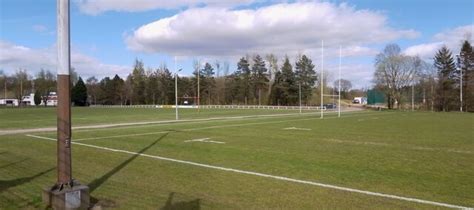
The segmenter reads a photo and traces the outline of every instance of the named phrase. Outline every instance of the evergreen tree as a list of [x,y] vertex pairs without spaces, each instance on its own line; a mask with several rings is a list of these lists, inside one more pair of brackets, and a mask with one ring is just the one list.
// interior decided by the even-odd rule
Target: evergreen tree
[[88,97],[87,92],[87,88],[81,77],[80,76],[78,80],[72,89],[71,94],[71,98],[74,105],[79,106],[86,106],[87,104],[87,99]]
[[36,106],[40,105],[42,100],[40,91],[38,89],[35,91],[34,98],[34,102]]
[[201,91],[205,94],[200,96],[202,97],[200,98],[207,98],[207,104],[211,104],[212,103],[211,98],[212,94],[212,90],[216,87],[216,84],[214,76],[215,72],[214,73],[214,68],[208,63],[206,63],[200,74],[203,76],[204,80],[201,80]]
[[147,73],[146,82],[146,90],[145,88],[146,96],[146,103],[149,104],[157,104],[159,93],[160,92],[159,85],[158,71],[149,70]]
[[[166,66],[162,66],[157,72],[158,76],[158,83],[160,95],[159,96],[162,105],[163,104],[174,104],[175,102],[174,89],[174,77],[167,67]],[[178,88],[185,87],[185,85],[181,80],[177,82],[179,83]],[[184,93],[181,91],[179,91],[180,95]]]
[[308,103],[311,98],[312,94],[312,89],[314,86],[317,79],[316,72],[314,69],[315,65],[312,64],[312,60],[310,59],[305,55],[303,55],[296,63],[296,72],[295,70],[296,78],[297,82],[301,84],[301,90],[302,100],[305,104],[309,104]]
[[124,89],[125,83],[123,79],[121,78],[116,74],[112,80],[111,81],[111,85],[110,85],[112,89],[110,92],[110,96],[109,96],[112,103],[116,105],[120,105],[124,104],[124,100],[125,96]]
[[456,75],[455,66],[454,60],[450,51],[445,45],[436,53],[434,60],[434,65],[438,72],[438,79],[436,103],[438,111],[448,111],[453,108],[453,103],[455,99],[454,95],[456,95],[454,88]]
[[472,46],[469,41],[465,40],[463,43],[460,53],[460,58],[459,62],[460,68],[462,72],[463,78],[463,110],[470,111],[474,111],[474,51]]
[[241,88],[239,92],[240,92],[240,100],[246,104],[248,103],[248,101],[253,95],[251,88],[252,84],[251,77],[250,65],[245,57],[242,57],[238,63],[237,65],[237,69],[238,73],[234,75],[239,77],[238,81],[239,81],[238,87]]
[[242,81],[241,80],[241,72],[238,70],[232,74],[226,77],[226,86],[228,90],[225,93],[225,99],[226,103],[231,104],[239,104],[243,101],[244,101],[241,96],[242,96],[242,92],[243,88],[241,88]]
[[270,103],[273,105],[281,105],[282,101],[284,101],[284,99],[283,97],[285,93],[283,85],[283,80],[282,73],[281,71],[277,71],[275,74],[274,82],[273,83],[271,92],[270,97]]
[[251,78],[252,84],[252,90],[255,97],[255,101],[258,101],[266,89],[269,81],[267,75],[267,70],[264,59],[259,55],[256,55],[253,60],[255,62],[252,66],[252,80]]
[[133,95],[132,93],[134,103],[137,104],[145,104],[145,97],[146,79],[143,61],[135,60],[134,68],[132,74],[131,81],[132,79],[132,89]]
[[299,96],[298,92],[299,90],[295,75],[294,71],[293,73],[293,68],[289,61],[288,57],[286,57],[283,65],[281,69],[281,80],[282,94],[282,99],[281,103],[284,105],[296,105],[298,101]]

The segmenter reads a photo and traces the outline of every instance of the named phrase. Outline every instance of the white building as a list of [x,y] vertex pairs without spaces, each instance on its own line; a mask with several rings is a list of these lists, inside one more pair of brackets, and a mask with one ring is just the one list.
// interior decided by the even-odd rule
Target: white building
[[[21,104],[23,105],[30,106],[34,106],[36,105],[34,101],[35,94],[33,93],[30,94],[22,97]],[[55,92],[50,92],[47,97],[46,104],[46,106],[57,106],[58,103],[57,98],[57,93]],[[0,99],[0,105],[13,106],[19,106],[19,104],[20,104],[18,99]],[[44,106],[44,99],[42,99],[40,105],[40,106]]]
[[58,102],[57,97],[58,99],[57,94],[56,92],[50,92],[48,96],[46,105],[49,106],[57,106]]
[[23,96],[22,99],[21,103],[25,105],[34,106],[35,106],[34,98],[35,94],[31,93],[30,95]]
[[0,105],[5,106],[17,106],[19,105],[18,100],[19,99],[0,99]]

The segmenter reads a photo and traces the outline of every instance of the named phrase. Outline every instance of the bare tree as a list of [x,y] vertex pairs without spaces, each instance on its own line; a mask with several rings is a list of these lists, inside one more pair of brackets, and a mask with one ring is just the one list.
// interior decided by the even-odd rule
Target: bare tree
[[88,91],[91,96],[91,101],[88,103],[96,105],[95,104],[97,103],[97,94],[99,86],[98,85],[98,79],[95,77],[93,76],[86,79],[86,84]]
[[341,89],[340,91],[343,98],[347,98],[347,95],[350,90],[351,90],[352,86],[352,85],[351,81],[344,79],[339,79],[335,81],[333,83],[334,90],[335,89],[337,90],[339,86],[339,80],[340,80]]
[[269,79],[268,87],[267,98],[269,98],[271,94],[271,90],[275,79],[275,75],[278,71],[279,70],[278,63],[278,58],[273,54],[269,54],[265,56],[269,66],[268,69],[268,81]]
[[15,97],[18,99],[19,103],[21,103],[21,101],[24,95],[26,95],[28,91],[31,91],[32,85],[31,80],[29,80],[30,77],[25,69],[18,69],[13,76],[13,85],[14,83],[13,89]]
[[413,84],[415,74],[420,70],[421,60],[417,57],[406,56],[402,54],[399,46],[395,44],[390,44],[385,47],[384,51],[376,56],[375,65],[376,69],[374,75],[374,81],[378,87],[380,87],[386,94],[388,101],[388,109],[394,108],[394,104],[397,103],[397,107],[400,108],[402,102],[401,99],[401,95],[402,89]]

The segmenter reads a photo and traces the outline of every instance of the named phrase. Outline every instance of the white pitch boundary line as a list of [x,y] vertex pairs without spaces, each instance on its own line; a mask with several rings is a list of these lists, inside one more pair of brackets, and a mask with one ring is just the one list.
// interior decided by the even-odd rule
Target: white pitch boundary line
[[[237,127],[253,125],[272,124],[282,123],[289,122],[297,121],[318,120],[322,120],[318,118],[304,118],[302,119],[283,120],[277,121],[265,122],[245,123],[226,125],[211,126],[186,129],[178,130],[182,132],[211,129],[220,128]],[[141,136],[172,132],[174,131],[161,131],[159,132],[144,133],[136,134],[129,134],[119,135],[100,137],[87,138],[72,140],[75,141],[94,140],[105,139],[120,138],[124,137],[137,136]],[[373,114],[366,114],[362,115],[363,116],[378,115],[387,115],[392,113],[375,113]],[[356,117],[361,116],[361,115],[346,115],[339,118]],[[324,119],[335,119],[339,117],[337,117],[328,117]]]
[[[308,112],[304,113],[296,113],[276,114],[254,115],[237,116],[225,117],[201,118],[195,119],[181,120],[175,121],[177,120],[173,120],[150,122],[126,123],[106,125],[108,127],[102,127],[104,126],[99,127],[87,128],[85,126],[81,127],[72,127],[77,132],[81,132],[85,131],[85,132],[93,130],[101,129],[105,128],[110,130],[113,129],[122,129],[123,127],[130,128],[148,127],[152,126],[165,125],[173,125],[194,124],[198,124],[204,122],[212,122],[216,121],[223,122],[243,120],[263,119],[274,118],[289,116],[295,116],[295,117],[304,115],[306,116],[315,114],[319,114],[319,112]],[[369,113],[373,113],[373,111],[361,110],[346,110],[345,113],[349,115],[362,114]],[[332,111],[328,114],[334,114]],[[48,132],[55,131],[57,130],[51,130]],[[32,131],[28,133],[36,132],[37,131]]]
[[[114,152],[123,153],[133,155],[137,155],[150,158],[155,159],[179,163],[213,169],[231,172],[275,179],[285,181],[309,185],[318,186],[324,188],[332,189],[349,192],[392,199],[412,202],[456,209],[473,209],[470,207],[468,207],[444,203],[414,198],[407,197],[375,192],[362,190],[334,185],[321,183],[312,181],[301,180],[287,177],[273,175],[256,172],[242,170],[211,165],[194,162],[152,155],[145,154],[123,150],[109,148],[81,143],[76,142],[72,142],[72,144]],[[45,140],[56,141],[56,139],[45,137],[33,135],[26,135],[26,136]]]
[[310,131],[313,129],[305,128],[301,128],[293,127],[290,127],[282,129],[285,130],[295,130],[306,131]]
[[348,140],[334,139],[320,139],[320,140],[328,142],[345,144],[364,145],[368,145],[386,147],[390,147],[415,150],[434,151],[440,151],[453,153],[468,154],[474,154],[474,152],[465,150],[447,149],[428,147],[420,146],[406,147],[402,145],[399,145],[382,142],[359,141]]
[[225,142],[217,141],[209,140],[212,138],[203,138],[199,139],[186,140],[183,142],[199,142],[210,143],[225,144]]
[[155,132],[141,133],[135,134],[117,135],[101,137],[95,137],[85,138],[74,140],[73,138],[73,141],[77,141],[92,140],[104,139],[115,138],[125,137],[140,136],[150,135],[157,134],[168,133],[171,131],[158,131],[160,132]]

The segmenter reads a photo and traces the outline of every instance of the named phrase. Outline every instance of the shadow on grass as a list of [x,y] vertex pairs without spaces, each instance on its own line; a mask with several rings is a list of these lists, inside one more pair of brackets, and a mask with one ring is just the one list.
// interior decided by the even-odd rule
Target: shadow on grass
[[10,180],[0,180],[0,193],[12,187],[18,186],[31,181],[34,179],[39,177],[55,169],[55,167],[52,168],[36,174],[32,176],[26,177]]
[[25,158],[25,159],[11,163],[0,166],[0,169],[6,168],[10,166],[15,165],[19,163],[23,162],[29,159],[30,158]]
[[197,199],[189,201],[185,201],[173,202],[174,192],[172,192],[171,194],[170,192],[168,199],[166,203],[160,210],[199,210],[200,208],[200,199]]
[[167,136],[170,133],[166,133],[157,139],[152,143],[146,147],[142,149],[134,155],[107,173],[105,174],[101,177],[97,179],[96,179],[89,184],[90,194],[94,191],[99,187],[111,177],[122,169],[135,159],[152,147]]

